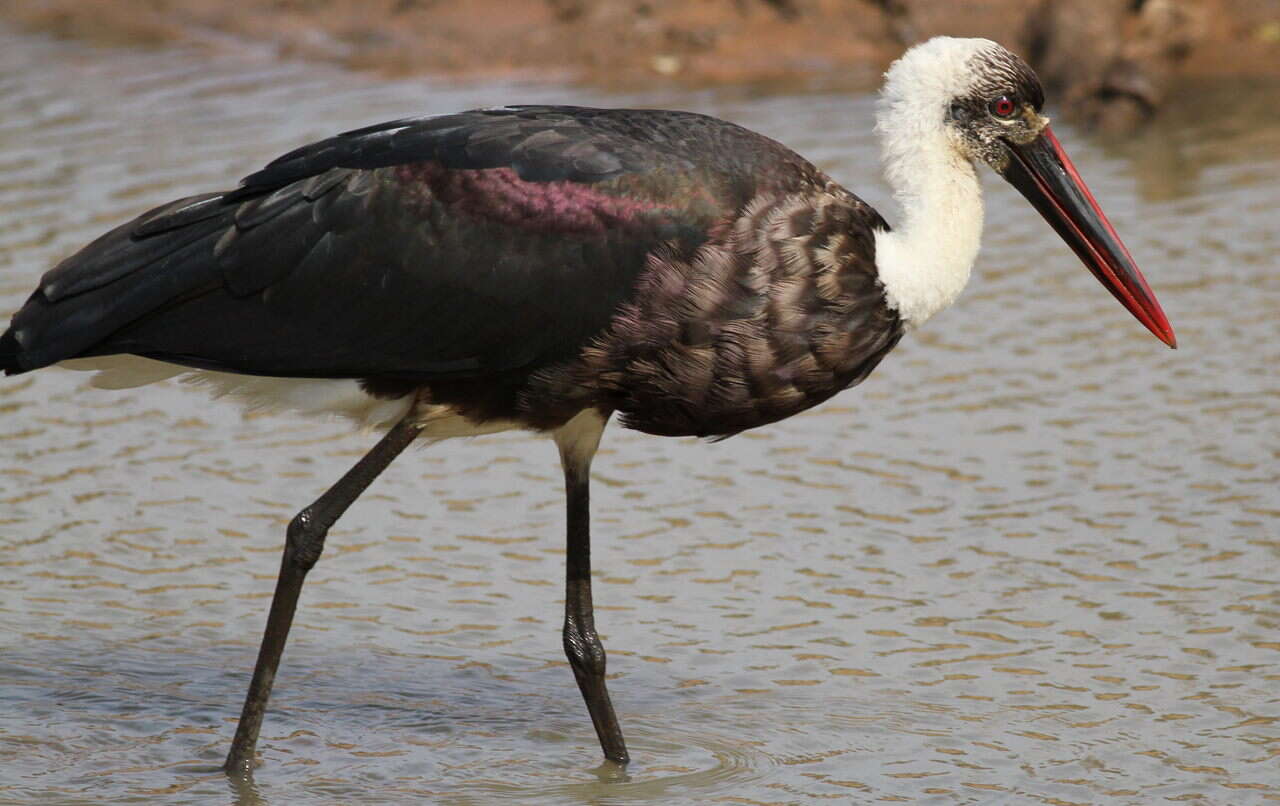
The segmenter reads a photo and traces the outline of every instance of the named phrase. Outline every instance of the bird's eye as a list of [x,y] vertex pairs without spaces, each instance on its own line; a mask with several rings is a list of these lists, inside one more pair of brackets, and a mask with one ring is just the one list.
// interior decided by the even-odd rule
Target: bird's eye
[[990,103],[989,108],[993,115],[1000,118],[1008,118],[1012,116],[1016,109],[1015,103],[1007,96],[1001,96]]

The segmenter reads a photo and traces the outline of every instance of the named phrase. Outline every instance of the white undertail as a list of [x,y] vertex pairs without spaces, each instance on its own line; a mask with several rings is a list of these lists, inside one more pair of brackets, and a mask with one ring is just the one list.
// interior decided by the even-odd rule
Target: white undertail
[[[412,395],[394,399],[379,398],[366,392],[355,379],[296,378],[246,375],[195,369],[132,355],[109,356],[63,360],[57,365],[67,369],[95,372],[90,381],[91,387],[107,389],[127,389],[173,378],[206,389],[215,397],[231,397],[250,410],[292,411],[307,415],[342,416],[364,427],[388,429],[408,413],[413,403]],[[497,419],[474,422],[446,405],[424,407],[422,438],[432,440],[488,434],[522,427],[519,422]]]
[[918,327],[936,313],[952,304],[966,285],[980,245],[984,211],[981,187],[972,161],[957,134],[946,124],[949,103],[967,93],[973,72],[967,66],[976,53],[999,46],[989,40],[937,37],[906,52],[887,72],[878,110],[876,130],[880,137],[886,178],[901,206],[904,220],[893,232],[878,231],[875,236],[877,270],[887,298],[908,327]]

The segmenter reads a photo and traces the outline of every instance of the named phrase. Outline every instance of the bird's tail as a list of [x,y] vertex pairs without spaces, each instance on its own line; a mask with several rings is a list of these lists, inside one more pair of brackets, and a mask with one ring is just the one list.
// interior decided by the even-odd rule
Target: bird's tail
[[212,242],[229,224],[234,208],[223,202],[228,194],[214,193],[182,199],[153,210],[103,235],[49,271],[0,337],[0,370],[11,376],[88,353],[121,328],[190,289],[210,282],[216,270],[212,258]]
[[0,336],[0,371],[7,375],[17,374],[24,371],[19,361],[19,356],[21,352],[21,347],[16,338],[11,327]]

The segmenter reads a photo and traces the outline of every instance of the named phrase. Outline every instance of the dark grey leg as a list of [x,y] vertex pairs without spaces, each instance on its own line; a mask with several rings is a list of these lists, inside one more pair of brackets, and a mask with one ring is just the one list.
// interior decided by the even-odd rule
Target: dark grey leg
[[590,572],[589,483],[590,465],[605,421],[593,412],[584,412],[557,435],[566,482],[567,506],[567,558],[565,617],[563,632],[564,648],[589,712],[606,758],[624,764],[629,761],[624,739],[607,691],[605,678],[606,656],[594,624]]
[[422,429],[414,409],[397,424],[335,484],[310,505],[302,510],[289,524],[281,567],[254,673],[233,742],[224,766],[226,773],[243,777],[251,774],[256,745],[268,700],[306,574],[315,565],[323,549],[327,531],[379,474],[417,437]]

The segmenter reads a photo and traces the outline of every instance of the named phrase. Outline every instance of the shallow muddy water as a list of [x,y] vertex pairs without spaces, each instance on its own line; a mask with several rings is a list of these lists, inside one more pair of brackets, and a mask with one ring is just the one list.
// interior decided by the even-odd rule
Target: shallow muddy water
[[[595,466],[595,600],[613,675],[610,685],[634,760],[624,775],[596,769],[600,751],[560,647],[563,505],[556,451],[549,441],[517,434],[446,443],[402,457],[336,527],[306,588],[259,747],[264,762],[253,783],[236,787],[215,770],[226,752],[253,664],[287,521],[373,443],[342,423],[242,412],[179,383],[123,392],[91,390],[79,374],[52,370],[0,382],[0,802],[589,804],[1026,803],[1263,803],[1280,798],[1280,114],[1274,87],[1189,92],[1160,125],[1135,140],[1100,144],[1063,125],[1058,131],[1162,300],[1182,347],[1167,351],[1106,294],[1015,191],[991,177],[985,247],[967,295],[898,348],[864,385],[803,416],[714,445],[610,430]],[[98,50],[0,32],[0,311],[7,317],[52,262],[149,205],[228,184],[284,150],[325,134],[392,117],[527,100],[682,106],[728,117],[784,140],[895,218],[879,177],[869,97],[706,93],[615,98],[561,88],[374,81],[320,67],[183,54]]]

